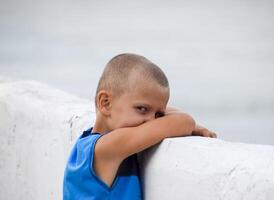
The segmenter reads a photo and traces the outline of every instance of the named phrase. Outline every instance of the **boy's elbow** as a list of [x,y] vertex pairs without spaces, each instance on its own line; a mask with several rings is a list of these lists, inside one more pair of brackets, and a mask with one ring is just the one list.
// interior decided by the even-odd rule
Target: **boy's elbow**
[[182,130],[181,134],[186,135],[191,135],[191,134],[195,128],[196,127],[196,123],[194,119],[189,115],[184,113],[182,116],[184,122],[181,126]]

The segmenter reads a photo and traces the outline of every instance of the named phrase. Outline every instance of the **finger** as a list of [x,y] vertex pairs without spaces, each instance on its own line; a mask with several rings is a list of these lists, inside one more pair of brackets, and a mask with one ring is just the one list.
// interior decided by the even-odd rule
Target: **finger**
[[203,136],[207,137],[211,137],[212,136],[210,131],[206,130],[208,131],[204,131]]
[[205,136],[208,137],[213,138],[214,137],[213,132],[209,131],[207,131],[206,133],[205,131]]
[[211,132],[211,137],[213,138],[217,138],[217,134],[213,132]]
[[193,131],[192,134],[194,136],[203,136],[203,134],[201,132],[197,131]]

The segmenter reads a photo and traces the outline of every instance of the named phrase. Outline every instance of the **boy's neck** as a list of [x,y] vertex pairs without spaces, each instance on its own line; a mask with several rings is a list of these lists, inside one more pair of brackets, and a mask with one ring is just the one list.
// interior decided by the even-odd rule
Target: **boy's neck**
[[100,116],[97,116],[96,119],[95,123],[93,127],[92,132],[100,133],[101,134],[105,134],[105,133],[109,132],[109,131],[106,125],[103,121]]

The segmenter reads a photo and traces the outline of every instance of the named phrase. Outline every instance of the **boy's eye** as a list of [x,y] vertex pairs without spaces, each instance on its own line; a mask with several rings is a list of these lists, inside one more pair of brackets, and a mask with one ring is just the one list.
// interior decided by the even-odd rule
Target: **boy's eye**
[[159,112],[155,113],[155,118],[163,117],[165,114],[162,112]]
[[145,107],[142,106],[138,106],[136,107],[139,112],[143,113],[147,112],[148,109]]

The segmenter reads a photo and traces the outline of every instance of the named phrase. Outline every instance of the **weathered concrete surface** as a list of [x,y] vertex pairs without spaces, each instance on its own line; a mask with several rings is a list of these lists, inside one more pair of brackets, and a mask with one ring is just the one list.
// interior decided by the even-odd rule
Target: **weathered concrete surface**
[[62,191],[62,182],[65,163],[72,144],[80,131],[90,126],[93,122],[95,116],[92,102],[90,101],[73,96],[39,83],[30,81],[12,81],[2,80],[0,83],[0,172],[0,200],[54,200],[61,199]]
[[[49,87],[43,84],[31,81],[4,80],[0,78],[0,195],[0,199],[19,200],[37,200],[62,199],[62,184],[64,167],[70,149],[78,134],[93,124],[95,117],[93,103],[89,100],[79,98]],[[144,183],[146,200],[175,200],[179,199],[198,200],[220,200],[236,200],[240,199],[249,200],[274,200],[274,146],[256,145],[226,142],[218,139],[212,139],[197,137],[185,137],[183,138],[172,138],[164,140],[161,144],[145,152],[142,158],[142,169],[145,176]]]
[[219,139],[196,137],[167,138],[159,145],[157,145],[141,154],[140,158],[142,165],[142,173],[145,191],[145,200],[155,200],[159,199],[164,200],[202,200],[274,200],[274,146],[266,145],[259,145],[227,142]]

